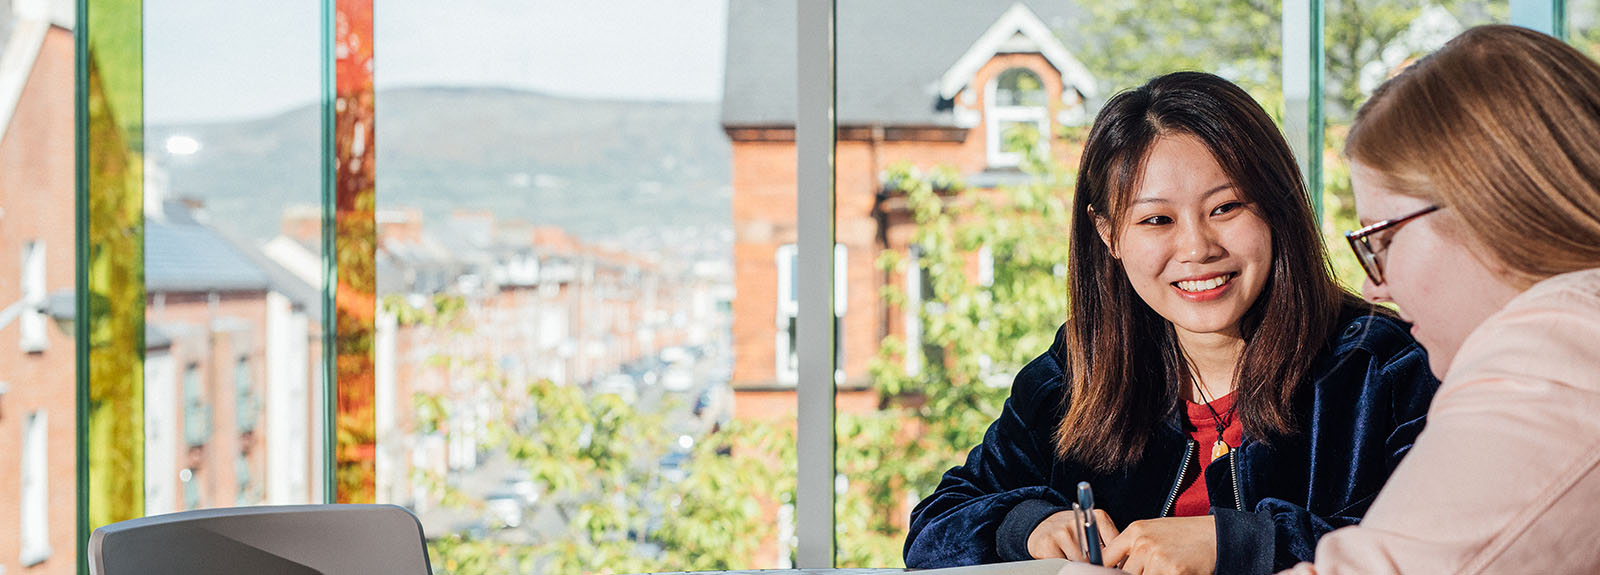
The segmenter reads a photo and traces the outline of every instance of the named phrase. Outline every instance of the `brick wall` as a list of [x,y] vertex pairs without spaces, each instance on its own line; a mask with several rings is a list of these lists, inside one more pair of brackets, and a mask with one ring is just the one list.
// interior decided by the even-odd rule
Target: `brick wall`
[[[15,322],[0,330],[0,380],[10,388],[0,399],[0,462],[0,501],[11,503],[0,508],[0,569],[10,574],[71,574],[76,570],[75,363],[74,339],[53,325],[47,326],[48,350],[25,354],[19,349],[20,326]],[[46,250],[46,292],[73,289],[75,268],[74,246],[74,56],[72,32],[59,28],[50,28],[0,146],[0,262],[0,308],[20,299],[22,246],[29,241],[44,240]],[[20,540],[21,452],[25,420],[38,409],[47,413],[48,539],[53,554],[42,563],[25,568],[19,564]]]

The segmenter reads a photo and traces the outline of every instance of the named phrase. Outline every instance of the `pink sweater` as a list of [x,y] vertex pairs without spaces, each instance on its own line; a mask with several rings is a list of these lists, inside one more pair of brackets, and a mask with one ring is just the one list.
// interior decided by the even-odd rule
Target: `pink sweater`
[[1320,575],[1375,574],[1600,573],[1600,268],[1554,276],[1531,287],[1478,327],[1464,342],[1429,409],[1427,426],[1377,498],[1360,525],[1337,530],[1319,540],[1315,568]]

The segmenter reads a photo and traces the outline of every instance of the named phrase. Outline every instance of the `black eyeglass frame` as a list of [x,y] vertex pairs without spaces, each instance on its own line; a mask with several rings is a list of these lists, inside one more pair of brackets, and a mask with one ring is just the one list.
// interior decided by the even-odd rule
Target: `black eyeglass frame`
[[[1420,217],[1441,209],[1439,205],[1432,205],[1415,212],[1399,217],[1375,223],[1357,230],[1345,232],[1345,237],[1365,272],[1375,285],[1382,285],[1384,281],[1382,266],[1378,259],[1379,251],[1372,246],[1370,237],[1377,233],[1392,229]],[[1386,245],[1382,251],[1387,251]]]

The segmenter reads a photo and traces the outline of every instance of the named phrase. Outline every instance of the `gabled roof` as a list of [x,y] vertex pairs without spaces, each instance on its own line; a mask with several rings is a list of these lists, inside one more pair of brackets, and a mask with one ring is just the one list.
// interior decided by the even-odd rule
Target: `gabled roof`
[[191,218],[171,201],[165,218],[146,218],[145,225],[144,265],[146,287],[149,292],[238,291],[268,290],[271,286],[271,277],[233,243],[215,230]]
[[[1027,29],[1023,36],[1031,38],[1072,83],[1078,81],[1060,39],[1041,38],[1041,31],[1070,29],[1076,20],[1087,16],[1070,0],[837,0],[835,30],[837,47],[836,80],[837,121],[841,125],[955,126],[955,121],[940,84],[967,54],[985,51],[979,44],[992,29]],[[729,3],[722,119],[724,126],[793,126],[796,110],[796,18],[794,1],[786,0],[738,0]],[[1021,3],[1039,25],[1027,24],[1022,15],[1007,16]],[[1004,34],[994,49],[1004,51],[1015,34]]]
[[1027,5],[1017,1],[1004,13],[939,80],[939,95],[945,99],[953,99],[972,79],[981,67],[996,55],[1005,51],[1036,51],[1046,58],[1061,74],[1065,85],[1075,88],[1085,96],[1091,98],[1097,95],[1094,78]]
[[71,0],[11,0],[0,7],[10,9],[0,9],[0,138],[6,133],[50,26],[71,30],[75,27],[75,2]]

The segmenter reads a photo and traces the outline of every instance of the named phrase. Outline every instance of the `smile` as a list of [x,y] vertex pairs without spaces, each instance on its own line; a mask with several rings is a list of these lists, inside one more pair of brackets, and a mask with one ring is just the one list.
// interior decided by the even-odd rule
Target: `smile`
[[1239,275],[1236,273],[1227,273],[1214,276],[1206,279],[1194,280],[1181,280],[1170,284],[1178,290],[1180,296],[1193,301],[1207,301],[1221,296],[1231,285],[1231,281]]

